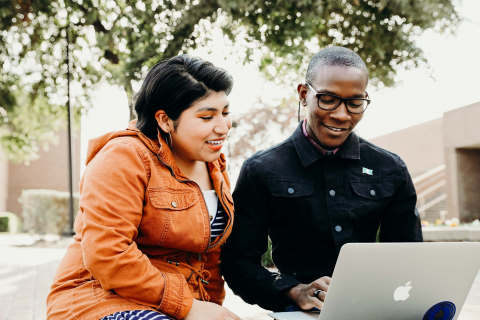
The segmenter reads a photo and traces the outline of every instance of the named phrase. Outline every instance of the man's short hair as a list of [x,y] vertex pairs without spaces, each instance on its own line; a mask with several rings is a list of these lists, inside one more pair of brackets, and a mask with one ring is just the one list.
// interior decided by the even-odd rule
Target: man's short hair
[[334,66],[353,67],[358,68],[366,72],[368,82],[368,70],[363,60],[358,54],[351,50],[347,48],[336,46],[331,46],[323,49],[314,56],[311,60],[308,67],[306,75],[306,82],[311,83],[315,82],[318,72],[319,67],[324,66]]

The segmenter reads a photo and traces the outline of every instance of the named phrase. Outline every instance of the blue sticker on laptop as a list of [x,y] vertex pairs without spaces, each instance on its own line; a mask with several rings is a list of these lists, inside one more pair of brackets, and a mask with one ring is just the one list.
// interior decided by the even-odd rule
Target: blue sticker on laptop
[[426,313],[423,318],[423,320],[452,320],[456,312],[456,309],[455,305],[451,302],[447,301],[443,301],[431,307]]

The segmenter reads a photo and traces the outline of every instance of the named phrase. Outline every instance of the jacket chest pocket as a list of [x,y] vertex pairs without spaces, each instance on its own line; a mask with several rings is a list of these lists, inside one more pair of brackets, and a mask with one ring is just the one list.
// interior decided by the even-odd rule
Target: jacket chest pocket
[[162,188],[149,188],[148,191],[151,203],[156,209],[160,209],[174,211],[179,211],[187,209],[191,207],[196,203],[195,190],[177,190]]
[[371,220],[376,220],[380,219],[382,211],[385,209],[394,193],[394,188],[395,186],[394,181],[368,182],[361,181],[363,182],[350,181],[350,184],[353,191],[353,195],[352,200],[354,215],[357,218]]
[[280,180],[269,180],[268,184],[270,192],[272,204],[274,211],[272,214],[272,220],[302,221],[302,215],[308,215],[312,212],[314,204],[312,202],[312,197],[315,187],[313,182],[307,181],[302,181],[294,180],[290,181]]
[[150,245],[153,245],[190,251],[203,248],[205,241],[205,234],[209,234],[205,230],[204,218],[202,209],[198,201],[198,197],[195,189],[186,189],[148,188],[148,194],[152,208],[151,212],[145,213],[142,221],[143,229],[144,227],[156,242]]

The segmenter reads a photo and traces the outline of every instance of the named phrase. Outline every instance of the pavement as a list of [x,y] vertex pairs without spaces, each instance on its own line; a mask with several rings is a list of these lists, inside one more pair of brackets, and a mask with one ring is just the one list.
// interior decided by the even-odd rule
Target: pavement
[[[38,236],[31,236],[27,234],[20,234],[12,235],[0,233],[0,320],[46,320],[46,299],[57,268],[66,251],[66,248],[73,240],[53,236],[48,236],[42,239]],[[266,314],[270,312],[257,306],[246,304],[227,287],[227,299],[223,305],[236,314],[244,320],[274,320]]]
[[[39,320],[46,319],[46,300],[54,275],[59,263],[66,251],[66,247],[72,239],[63,239],[53,236],[42,239],[23,234],[17,235],[0,234],[0,320]],[[274,320],[266,314],[270,312],[257,306],[246,304],[228,288],[224,305],[244,320]],[[480,272],[477,276],[463,308],[457,320],[480,320]]]

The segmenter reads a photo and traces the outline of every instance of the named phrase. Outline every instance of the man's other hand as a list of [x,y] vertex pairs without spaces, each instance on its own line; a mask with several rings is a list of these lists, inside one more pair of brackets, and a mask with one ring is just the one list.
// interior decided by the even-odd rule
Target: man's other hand
[[[325,276],[307,285],[305,284],[299,284],[285,292],[285,296],[294,302],[299,307],[304,310],[309,310],[315,307],[321,310],[326,296],[331,279],[330,277]],[[314,294],[316,290],[323,290],[317,295],[318,299]]]

